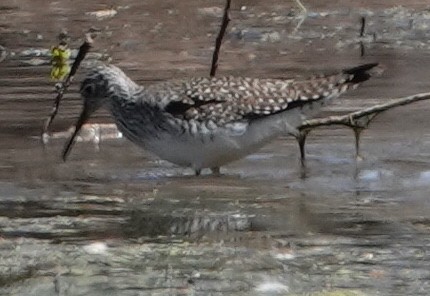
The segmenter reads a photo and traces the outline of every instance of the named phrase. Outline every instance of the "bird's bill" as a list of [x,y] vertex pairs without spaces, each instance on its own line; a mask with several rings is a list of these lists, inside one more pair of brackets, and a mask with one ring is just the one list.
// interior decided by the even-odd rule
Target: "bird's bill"
[[75,139],[79,132],[82,127],[88,119],[90,117],[90,113],[84,108],[75,126],[75,129],[71,137],[65,146],[63,151],[62,156],[63,161],[66,161],[67,157],[71,150],[75,141]]

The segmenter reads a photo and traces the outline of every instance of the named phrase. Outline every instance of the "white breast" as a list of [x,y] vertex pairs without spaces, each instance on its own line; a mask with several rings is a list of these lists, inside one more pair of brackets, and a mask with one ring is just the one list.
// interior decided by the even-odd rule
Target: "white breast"
[[180,135],[176,134],[165,133],[159,134],[157,138],[146,139],[145,143],[141,143],[143,147],[161,158],[176,164],[189,167],[196,169],[219,167],[225,164],[239,159],[256,151],[275,138],[288,132],[292,132],[302,122],[302,114],[297,110],[293,110],[270,116],[254,121],[250,124],[242,122],[233,123],[209,132],[184,133]]

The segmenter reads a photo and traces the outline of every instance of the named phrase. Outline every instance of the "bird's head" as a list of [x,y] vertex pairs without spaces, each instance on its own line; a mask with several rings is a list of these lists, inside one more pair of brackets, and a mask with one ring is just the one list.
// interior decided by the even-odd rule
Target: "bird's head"
[[98,66],[90,72],[81,84],[80,93],[83,99],[83,108],[79,118],[75,126],[75,130],[71,137],[64,148],[62,156],[63,160],[65,161],[73,145],[75,139],[83,125],[87,122],[91,115],[101,107],[108,104],[115,96],[129,97],[130,94],[137,86],[131,79],[126,76],[122,70],[112,65],[101,65]]

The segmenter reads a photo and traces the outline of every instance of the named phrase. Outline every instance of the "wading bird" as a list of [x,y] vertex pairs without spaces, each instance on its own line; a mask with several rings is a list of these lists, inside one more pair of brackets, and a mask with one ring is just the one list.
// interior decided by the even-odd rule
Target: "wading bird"
[[137,84],[115,65],[100,65],[92,69],[81,85],[80,92],[84,100],[83,109],[72,136],[64,148],[63,159],[65,160],[81,127],[93,112],[105,105],[111,112],[120,131],[131,141],[163,159],[178,165],[193,168],[198,176],[203,168],[210,168],[214,173],[218,173],[221,166],[254,152],[278,136],[288,133],[297,134],[297,129],[304,119],[313,115],[327,102],[370,78],[369,70],[378,65],[374,63],[343,70],[336,74],[314,77],[307,80],[281,79],[265,79],[234,77],[201,78],[174,80],[145,87]]

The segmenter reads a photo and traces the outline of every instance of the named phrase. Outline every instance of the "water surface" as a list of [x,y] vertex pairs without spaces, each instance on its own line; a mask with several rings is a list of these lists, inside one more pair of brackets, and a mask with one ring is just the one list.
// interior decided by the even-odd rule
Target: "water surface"
[[[94,49],[96,59],[108,57],[139,83],[148,84],[173,78],[208,74],[213,43],[220,19],[214,1],[128,1],[121,6],[114,6],[117,15],[100,19],[89,13],[112,8],[87,1],[6,1],[0,5],[0,43],[8,53],[0,68],[0,293],[6,295],[288,295],[326,291],[348,291],[354,295],[427,295],[430,284],[429,258],[430,230],[429,181],[430,177],[428,101],[392,110],[379,116],[363,134],[361,153],[364,159],[356,163],[352,130],[337,127],[314,130],[308,138],[306,168],[301,167],[296,142],[287,136],[269,144],[259,152],[223,168],[223,175],[194,177],[191,170],[177,167],[160,160],[123,139],[104,139],[98,144],[82,142],[76,144],[67,163],[61,161],[60,154],[66,138],[53,139],[44,147],[39,137],[43,119],[49,113],[54,96],[48,57],[41,51],[55,44],[58,32],[66,28],[71,36],[70,47],[79,47],[84,32],[91,26],[102,30]],[[294,35],[294,28],[299,19],[299,10],[290,3],[275,1],[233,1],[232,18],[221,56],[219,75],[244,75],[258,77],[279,77],[306,76],[313,72],[330,71],[366,62],[379,61],[386,70],[383,76],[375,78],[331,105],[322,115],[352,111],[400,96],[429,91],[430,61],[429,57],[428,8],[426,1],[409,1],[406,8],[397,7],[397,0],[381,3],[342,1],[324,5],[317,1],[307,1],[308,17]],[[66,131],[79,114],[81,103],[75,83],[65,97],[52,132]],[[366,37],[359,39],[360,18],[365,15],[368,23]],[[92,123],[112,123],[107,113],[99,112]],[[366,55],[360,58],[360,40],[366,48]],[[76,80],[82,79],[83,68]]]

